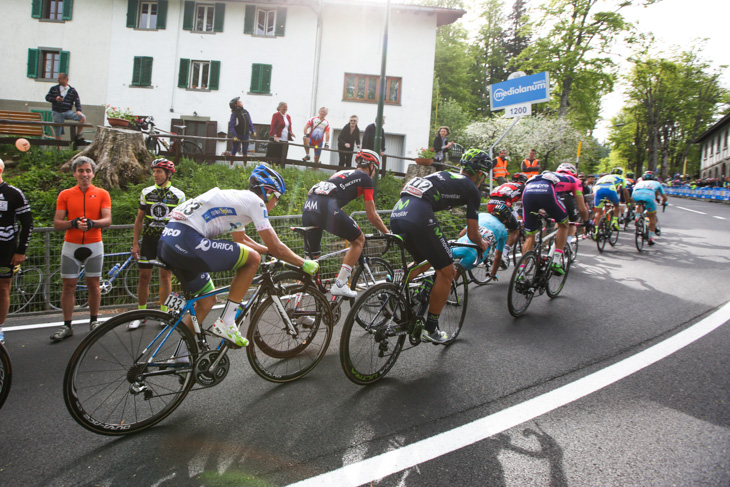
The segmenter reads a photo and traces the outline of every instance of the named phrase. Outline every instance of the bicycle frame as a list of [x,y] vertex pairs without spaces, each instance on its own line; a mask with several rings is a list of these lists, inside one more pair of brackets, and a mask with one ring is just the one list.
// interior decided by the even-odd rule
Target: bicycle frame
[[[112,288],[111,284],[124,269],[134,260],[130,252],[123,252],[117,253],[104,254],[104,259],[123,256],[128,256],[126,260],[114,270],[113,269],[107,273],[108,279],[104,279],[103,272],[101,277],[100,284],[102,294],[107,294]],[[82,279],[85,275],[85,266],[82,267],[78,275],[77,290],[84,291],[84,290],[88,291],[88,288],[86,284]]]

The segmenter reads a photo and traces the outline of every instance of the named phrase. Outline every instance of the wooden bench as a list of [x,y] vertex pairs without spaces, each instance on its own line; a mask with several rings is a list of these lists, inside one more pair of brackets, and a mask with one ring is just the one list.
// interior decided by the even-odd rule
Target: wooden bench
[[[25,125],[6,123],[0,123],[0,134],[23,135],[37,137],[43,137],[44,133],[44,127],[41,125]],[[35,112],[24,112],[4,110],[0,110],[0,120],[42,122],[42,117],[41,113]]]

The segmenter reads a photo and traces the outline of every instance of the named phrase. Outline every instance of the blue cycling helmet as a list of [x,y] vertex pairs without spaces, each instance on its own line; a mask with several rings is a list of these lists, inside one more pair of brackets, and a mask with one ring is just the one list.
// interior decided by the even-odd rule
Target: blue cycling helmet
[[479,149],[471,149],[464,153],[460,161],[460,163],[466,171],[475,174],[480,171],[484,172],[488,172],[493,168],[494,163],[490,158],[488,153]]
[[642,179],[645,180],[656,180],[656,175],[651,171],[647,171],[642,175]]
[[272,169],[264,165],[259,165],[253,170],[249,179],[249,190],[253,191],[257,189],[260,191],[263,196],[265,202],[268,202],[268,195],[269,191],[276,192],[280,195],[285,194],[286,188],[284,180],[281,175]]

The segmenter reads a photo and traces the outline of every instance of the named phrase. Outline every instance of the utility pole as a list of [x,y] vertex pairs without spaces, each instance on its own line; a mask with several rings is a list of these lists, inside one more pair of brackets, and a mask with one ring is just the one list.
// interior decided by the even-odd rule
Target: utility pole
[[[381,154],[383,145],[382,134],[382,121],[385,95],[386,85],[386,67],[388,43],[388,36],[390,13],[390,0],[387,0],[382,52],[381,69],[379,87],[378,105],[376,119],[376,127],[374,141],[374,149],[376,153]],[[377,181],[379,174],[377,171],[373,182],[377,185]]]

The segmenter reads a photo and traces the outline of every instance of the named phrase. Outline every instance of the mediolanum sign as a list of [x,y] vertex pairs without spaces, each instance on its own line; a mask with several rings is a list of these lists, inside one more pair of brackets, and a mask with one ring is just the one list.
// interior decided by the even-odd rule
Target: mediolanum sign
[[549,76],[547,72],[543,72],[537,74],[515,78],[504,82],[494,84],[490,86],[490,107],[492,111],[503,109],[510,106],[537,103],[549,101],[550,96],[549,83]]

